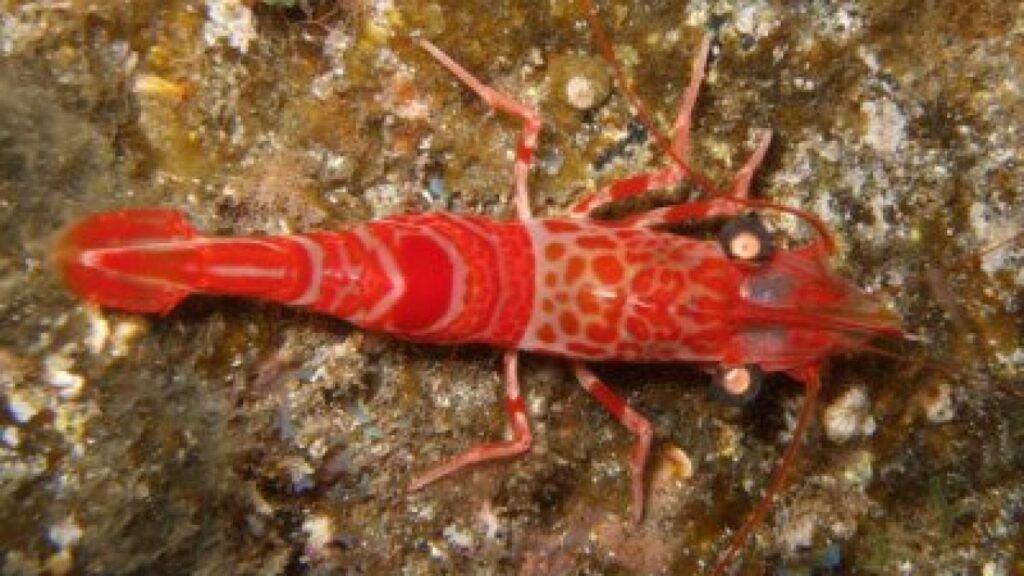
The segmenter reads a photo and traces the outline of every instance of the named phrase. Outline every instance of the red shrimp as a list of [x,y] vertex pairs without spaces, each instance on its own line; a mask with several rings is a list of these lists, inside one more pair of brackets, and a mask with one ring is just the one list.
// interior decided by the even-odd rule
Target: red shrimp
[[[479,445],[429,470],[409,484],[414,491],[471,464],[522,454],[531,446],[531,432],[517,373],[519,351],[558,356],[571,361],[580,384],[636,437],[630,457],[632,519],[640,521],[644,501],[644,473],[653,433],[650,424],[590,371],[587,363],[610,360],[634,362],[694,362],[714,373],[726,391],[742,395],[761,372],[785,372],[805,385],[807,396],[791,441],[763,499],[735,538],[715,571],[722,572],[768,509],[810,419],[824,361],[839,352],[862,349],[876,336],[900,336],[899,320],[877,300],[832,274],[826,262],[832,248],[826,233],[808,245],[793,249],[774,248],[749,208],[772,208],[800,215],[822,232],[825,226],[808,214],[746,198],[750,182],[770,142],[766,134],[724,194],[712,189],[707,180],[678,160],[661,170],[615,182],[582,199],[567,218],[533,218],[529,209],[527,179],[541,125],[538,113],[477,80],[434,45],[422,40],[420,45],[492,107],[521,119],[523,124],[514,167],[516,219],[507,221],[443,213],[394,216],[331,232],[237,238],[200,236],[178,211],[159,209],[125,210],[92,215],[66,229],[59,241],[54,260],[68,287],[84,299],[112,308],[143,313],[166,313],[191,294],[227,294],[275,301],[338,317],[362,328],[417,342],[444,344],[483,343],[505,350],[505,405],[513,432],[513,439]],[[703,182],[711,197],[609,221],[592,218],[593,210],[617,200],[685,181]],[[708,56],[709,41],[705,39],[694,62],[692,78],[680,106],[669,153],[678,159],[686,155],[691,115]],[[708,218],[732,218],[717,242],[660,231],[663,226]]]

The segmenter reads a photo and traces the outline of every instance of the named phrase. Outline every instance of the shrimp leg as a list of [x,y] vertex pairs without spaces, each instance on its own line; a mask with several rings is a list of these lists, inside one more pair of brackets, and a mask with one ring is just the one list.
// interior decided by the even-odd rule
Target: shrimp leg
[[532,443],[532,436],[518,379],[518,352],[510,350],[505,352],[504,358],[506,393],[506,408],[511,424],[513,435],[512,440],[479,444],[430,469],[413,480],[409,486],[409,490],[416,491],[433,482],[471,465],[492,460],[511,457],[528,451]]
[[517,215],[520,220],[530,219],[531,214],[527,181],[529,172],[534,156],[541,124],[539,113],[531,108],[483,83],[460,65],[438,47],[426,40],[420,40],[419,44],[441,64],[471,89],[492,108],[520,118],[523,122],[522,132],[517,146],[513,180]]
[[644,502],[644,477],[647,460],[653,436],[652,428],[648,420],[630,407],[627,403],[605,384],[588,368],[582,362],[575,362],[573,368],[580,385],[589,393],[609,412],[636,437],[629,460],[631,476],[631,495],[632,503],[631,516],[634,523],[639,523],[643,516]]
[[653,209],[623,218],[615,223],[627,227],[639,227],[644,228],[686,223],[709,218],[734,216],[743,208],[743,204],[733,201],[729,198],[715,198],[711,200],[683,203]]
[[708,200],[677,204],[646,211],[619,221],[622,225],[636,227],[653,227],[676,224],[712,217],[731,217],[739,213],[748,203],[735,200],[746,200],[749,196],[749,186],[755,172],[763,159],[771,139],[771,132],[766,132],[755,150],[742,168],[737,173],[734,178],[731,195],[716,197]]
[[[729,190],[718,197],[702,202],[687,203],[649,211],[639,218],[627,220],[632,225],[645,227],[671,224],[715,216],[734,216],[744,206],[740,203],[728,202],[727,198],[747,199],[752,178],[763,160],[771,140],[771,131],[765,131],[754,151],[735,176]],[[686,175],[681,166],[674,162],[662,170],[637,175],[615,181],[602,188],[598,192],[586,195],[571,208],[569,215],[580,218],[586,218],[595,210],[613,202],[640,195],[655,190],[669,188],[684,180]],[[688,151],[693,111],[706,67],[710,44],[710,36],[705,36],[694,60],[690,82],[685,92],[674,124],[671,150],[674,157],[683,158]]]
[[[657,171],[640,174],[614,181],[596,192],[582,196],[570,210],[570,216],[581,218],[586,217],[594,210],[606,204],[655,190],[670,188],[685,179],[686,174],[678,164],[673,162],[667,167]],[[692,125],[692,115],[699,91],[700,85],[704,77],[710,48],[710,35],[706,35],[694,59],[690,81],[681,101],[673,129],[672,150],[675,155],[681,158],[685,157],[689,148],[689,138]]]

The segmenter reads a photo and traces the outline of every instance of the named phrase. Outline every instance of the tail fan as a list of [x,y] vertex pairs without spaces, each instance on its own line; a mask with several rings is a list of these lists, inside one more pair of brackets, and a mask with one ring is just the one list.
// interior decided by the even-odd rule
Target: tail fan
[[53,261],[68,288],[83,298],[104,306],[132,312],[167,313],[193,291],[189,275],[194,270],[189,261],[194,257],[193,250],[180,250],[181,244],[197,237],[197,233],[179,211],[160,209],[134,209],[95,214],[71,225],[60,234],[53,252]]

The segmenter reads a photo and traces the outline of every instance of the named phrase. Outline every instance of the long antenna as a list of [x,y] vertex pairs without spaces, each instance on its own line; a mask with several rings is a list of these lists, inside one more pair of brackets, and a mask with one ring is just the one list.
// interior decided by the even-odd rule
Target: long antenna
[[781,493],[789,470],[792,466],[799,452],[804,435],[812,420],[821,385],[817,367],[804,368],[797,379],[805,384],[805,397],[790,439],[762,497],[750,515],[734,535],[728,547],[711,572],[712,576],[722,576],[727,571],[738,552],[742,549],[751,533],[762,521],[773,504],[775,497]]

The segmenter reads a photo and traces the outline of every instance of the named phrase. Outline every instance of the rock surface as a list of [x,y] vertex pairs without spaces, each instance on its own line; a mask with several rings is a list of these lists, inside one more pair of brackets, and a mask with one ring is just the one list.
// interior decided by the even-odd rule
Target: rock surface
[[[706,375],[688,367],[599,366],[602,375],[652,421],[659,444],[651,470],[664,468],[679,449],[696,463],[691,475],[658,474],[647,519],[638,529],[627,525],[629,436],[577,387],[560,361],[530,357],[522,368],[536,440],[529,456],[473,470],[411,495],[404,487],[417,472],[473,443],[503,435],[498,353],[482,349],[447,349],[401,343],[300,311],[227,299],[192,299],[166,317],[148,318],[92,309],[65,293],[46,264],[52,234],[90,211],[131,206],[178,206],[203,231],[229,234],[328,228],[396,212],[442,209],[507,217],[516,123],[491,113],[410,40],[427,36],[476,75],[541,110],[546,124],[531,183],[536,213],[559,214],[594,183],[659,165],[663,154],[633,126],[629,105],[600,72],[586,71],[598,95],[582,104],[565,97],[566,63],[601,61],[577,2],[347,0],[342,2],[213,0],[20,2],[0,0],[0,240],[0,548],[3,574],[220,573],[228,574],[693,573],[712,563],[758,497],[780,452],[801,393],[786,377],[768,379],[768,392],[741,413],[709,400]],[[874,434],[854,434],[837,446],[816,426],[783,498],[741,556],[740,574],[806,574],[817,567],[861,574],[1021,573],[1024,490],[1024,275],[1022,242],[983,252],[1019,232],[1024,218],[1024,4],[996,1],[785,3],[693,0],[610,4],[600,14],[626,73],[662,125],[670,123],[701,36],[714,33],[712,63],[698,104],[691,162],[723,183],[749,153],[758,129],[770,127],[776,136],[754,193],[819,215],[842,246],[836,265],[858,286],[890,292],[912,338],[890,347],[900,360],[865,354],[837,358],[826,375],[825,405],[865,385]],[[772,222],[795,243],[807,234],[796,222]]]

